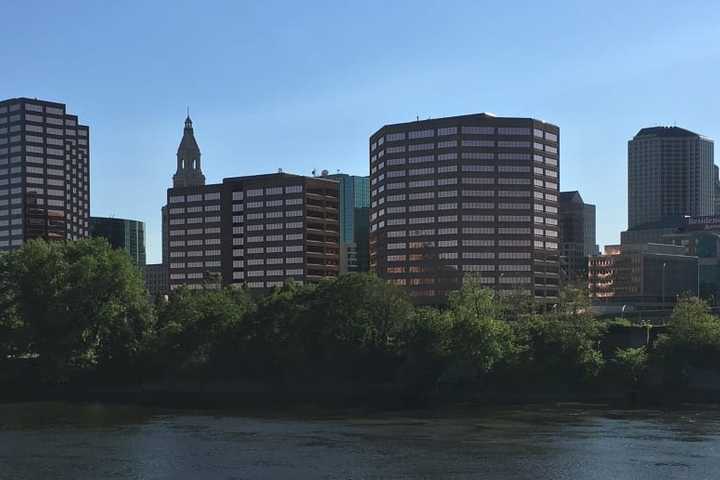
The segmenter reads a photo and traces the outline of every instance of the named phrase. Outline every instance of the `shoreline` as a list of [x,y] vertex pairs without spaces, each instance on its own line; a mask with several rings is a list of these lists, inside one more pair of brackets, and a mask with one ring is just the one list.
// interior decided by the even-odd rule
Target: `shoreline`
[[696,406],[720,408],[720,391],[692,391],[671,393],[652,390],[601,392],[536,392],[476,391],[468,390],[452,394],[436,394],[420,398],[403,396],[399,389],[370,389],[359,392],[316,390],[269,389],[262,391],[237,390],[167,389],[128,388],[72,388],[16,390],[12,393],[0,396],[0,404],[46,402],[96,403],[179,409],[220,410],[239,408],[270,410],[310,409],[325,412],[341,409],[359,410],[368,412],[387,411],[407,412],[415,410],[433,411],[454,408],[516,407],[525,405],[574,404],[593,405],[600,409],[667,409],[676,410]]

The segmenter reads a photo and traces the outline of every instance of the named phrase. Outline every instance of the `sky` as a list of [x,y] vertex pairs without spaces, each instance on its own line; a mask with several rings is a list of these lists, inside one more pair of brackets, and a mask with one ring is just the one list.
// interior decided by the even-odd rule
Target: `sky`
[[376,2],[184,1],[121,2],[1,0],[3,23],[0,34],[0,99],[24,96],[63,102],[91,128],[91,215],[137,219],[146,222],[149,262],[161,261],[161,209],[177,163],[175,157],[188,105],[202,153],[203,170],[209,183],[233,176],[283,171],[309,175],[313,169],[368,175],[368,137],[383,125],[423,118],[489,112],[502,116],[535,117],[561,127],[560,189],[579,190],[586,202],[597,204],[597,240],[600,245],[616,243],[627,224],[627,141],[642,127],[674,124],[720,140],[720,7],[716,2],[676,1],[413,1]]

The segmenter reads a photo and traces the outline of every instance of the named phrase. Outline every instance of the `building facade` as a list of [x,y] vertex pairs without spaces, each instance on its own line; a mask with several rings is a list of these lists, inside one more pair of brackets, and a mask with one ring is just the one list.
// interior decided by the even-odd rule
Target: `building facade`
[[339,181],[340,233],[340,259],[341,273],[348,272],[367,272],[369,268],[369,212],[370,200],[369,177],[365,176],[356,176],[345,174],[334,174],[330,175],[324,170],[321,177]]
[[183,286],[190,288],[217,288],[222,285],[242,285],[255,289],[267,289],[291,280],[302,282],[313,281],[339,274],[339,237],[338,182],[330,179],[305,177],[283,173],[227,178],[217,184],[207,184],[200,168],[199,153],[191,122],[188,117],[178,153],[178,168],[173,178],[174,187],[167,190],[167,223],[166,236],[169,286],[171,290]]
[[146,264],[143,269],[145,285],[151,298],[155,298],[161,295],[169,294],[170,287],[169,289],[167,266],[166,264],[161,263],[159,264]]
[[659,242],[666,229],[678,225],[684,216],[711,216],[715,210],[715,187],[714,144],[711,139],[682,128],[674,127],[642,128],[628,144],[628,231],[622,234],[622,244],[631,244],[640,241]]
[[105,238],[113,248],[125,250],[131,258],[135,264],[141,267],[145,265],[146,261],[145,226],[142,221],[105,217],[90,217],[90,236],[93,237]]
[[369,138],[371,193],[370,220],[370,266],[379,276],[406,288],[418,303],[444,303],[449,292],[460,287],[464,274],[477,274],[482,283],[503,292],[524,291],[543,301],[554,302],[558,294],[559,274],[558,229],[559,130],[557,126],[530,118],[503,118],[488,114],[475,114],[383,126]]
[[50,240],[73,240],[87,238],[89,234],[89,213],[90,209],[89,182],[90,170],[89,127],[79,124],[77,116],[68,114],[65,104],[27,98],[15,98],[0,102],[0,252],[18,248],[26,241],[35,238]]
[[588,258],[599,253],[596,241],[596,209],[595,205],[584,203],[579,191],[560,192],[559,198],[560,252],[561,270],[564,280],[570,282],[587,281],[587,266]]
[[605,254],[591,257],[589,261],[589,291],[593,299],[608,302],[626,302],[634,304],[663,304],[674,303],[679,295],[688,294],[697,294],[700,284],[698,257],[687,255],[687,247],[678,245],[660,244],[609,246],[605,248]]

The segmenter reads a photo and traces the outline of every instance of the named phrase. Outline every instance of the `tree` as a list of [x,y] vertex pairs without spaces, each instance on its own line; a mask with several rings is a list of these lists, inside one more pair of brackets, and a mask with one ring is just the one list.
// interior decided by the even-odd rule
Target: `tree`
[[137,360],[146,335],[150,332],[153,316],[141,275],[125,252],[111,249],[105,240],[94,239],[72,242],[48,242],[33,239],[20,249],[5,255],[0,273],[1,300],[10,306],[10,319],[3,314],[3,325],[12,329],[14,339],[12,349],[17,355],[36,356],[42,378],[54,382],[67,380],[75,375],[103,370],[117,374],[131,370],[130,366]]
[[526,317],[512,324],[519,344],[526,346],[522,350],[516,372],[545,384],[550,383],[566,387],[580,384],[597,376],[603,365],[603,359],[598,344],[603,332],[603,325],[592,315],[588,295],[583,289],[569,288],[561,291],[557,304],[544,313]]
[[185,376],[216,376],[237,374],[237,368],[242,358],[242,350],[244,343],[240,338],[248,316],[255,310],[255,306],[247,291],[230,289],[216,290],[193,290],[182,288],[173,293],[159,311],[156,333],[152,348],[153,364],[166,374]]
[[667,333],[661,335],[656,343],[654,355],[655,359],[664,369],[667,382],[677,386],[686,383],[689,368],[708,369],[718,369],[720,358],[720,319],[711,313],[709,306],[706,302],[695,297],[680,298],[674,309],[667,327]]
[[494,291],[483,287],[477,276],[466,276],[461,289],[450,294],[448,314],[451,320],[450,336],[451,364],[445,378],[459,380],[472,380],[490,372],[498,363],[510,361],[517,351],[512,330],[509,324],[501,319],[503,311],[502,305]]
[[364,376],[373,376],[380,372],[388,373],[383,362],[397,356],[398,342],[413,312],[413,308],[406,295],[398,287],[383,280],[372,274],[358,273],[348,273],[320,284],[313,303],[313,311],[321,325],[321,347],[325,361],[340,362],[340,368],[350,370],[348,373]]
[[624,349],[618,348],[615,353],[615,357],[612,362],[614,366],[619,373],[621,379],[631,387],[636,388],[640,383],[644,374],[648,367],[648,353],[646,347],[640,347],[634,348],[630,347]]

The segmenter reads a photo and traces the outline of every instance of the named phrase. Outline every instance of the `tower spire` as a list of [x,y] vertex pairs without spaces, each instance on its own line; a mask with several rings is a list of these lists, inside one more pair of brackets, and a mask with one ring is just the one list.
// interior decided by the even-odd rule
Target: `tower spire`
[[173,179],[173,183],[174,187],[190,186],[195,185],[205,185],[205,178],[201,169],[201,153],[194,135],[193,125],[189,115],[189,105],[188,107],[182,139],[177,151],[177,169]]

